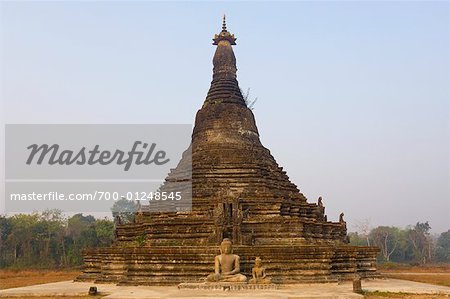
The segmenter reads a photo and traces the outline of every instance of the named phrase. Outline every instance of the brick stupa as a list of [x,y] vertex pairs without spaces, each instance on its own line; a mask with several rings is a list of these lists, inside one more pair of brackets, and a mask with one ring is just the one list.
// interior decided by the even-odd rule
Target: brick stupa
[[201,282],[214,268],[214,256],[219,253],[218,245],[225,238],[230,238],[233,243],[234,252],[241,257],[241,271],[249,277],[255,256],[261,257],[273,282],[278,283],[322,282],[351,279],[357,274],[363,277],[375,277],[377,248],[349,246],[346,225],[341,215],[339,222],[327,221],[321,197],[317,203],[308,203],[306,198],[290,180],[271,154],[261,143],[252,110],[247,107],[236,78],[236,60],[232,47],[237,39],[228,32],[224,20],[222,31],[212,39],[217,47],[213,59],[213,79],[204,104],[197,113],[191,142],[192,161],[185,156],[167,178],[167,182],[177,181],[192,168],[192,212],[168,212],[152,213],[144,209],[134,223],[116,226],[116,239],[112,247],[84,250],[85,270],[77,280],[137,285],[149,285],[176,284],[186,282]]

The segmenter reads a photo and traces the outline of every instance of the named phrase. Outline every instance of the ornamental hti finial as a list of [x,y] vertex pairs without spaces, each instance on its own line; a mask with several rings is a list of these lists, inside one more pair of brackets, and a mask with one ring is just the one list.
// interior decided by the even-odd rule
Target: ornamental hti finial
[[213,45],[218,45],[219,42],[223,40],[229,41],[230,45],[235,45],[236,38],[235,38],[234,34],[232,34],[227,31],[226,22],[226,15],[224,14],[223,16],[222,31],[218,34],[215,35],[213,39],[214,42]]
[[222,30],[223,32],[227,31],[226,24],[226,16],[224,13],[223,18]]

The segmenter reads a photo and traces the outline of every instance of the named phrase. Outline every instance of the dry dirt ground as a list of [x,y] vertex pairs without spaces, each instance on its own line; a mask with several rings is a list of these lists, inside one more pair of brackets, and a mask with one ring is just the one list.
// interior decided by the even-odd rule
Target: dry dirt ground
[[57,271],[51,270],[21,270],[17,271],[9,270],[0,270],[0,289],[4,289],[18,287],[27,286],[52,282],[56,282],[60,281],[71,280],[80,274],[80,270]]
[[[39,284],[69,280],[73,279],[80,274],[80,270],[70,270],[64,271],[44,270],[0,270],[0,289],[4,289],[27,286]],[[39,297],[39,299],[56,299],[56,297],[52,296],[50,297]],[[63,299],[79,299],[84,297],[71,297],[68,296]],[[1,297],[4,298],[12,298],[16,299],[25,298],[27,297]],[[91,298],[93,299],[101,297],[86,296],[86,298]]]
[[409,266],[398,266],[393,267],[380,267],[380,272],[387,277],[391,278],[407,280],[432,284],[446,286],[450,287],[450,265],[430,266],[417,266],[413,267]]
[[[49,297],[43,296],[39,296],[38,299],[56,299],[60,298],[67,299],[82,299],[86,298],[93,299],[101,299],[101,296],[91,296],[85,295],[87,296],[66,296],[62,297],[58,296],[47,296]],[[19,297],[15,296],[13,297],[0,297],[0,298],[5,299],[28,299],[31,297]],[[374,296],[373,298],[375,298]]]
[[[450,265],[436,265],[420,266],[398,265],[390,265],[384,266],[380,265],[379,271],[388,278],[392,278],[439,285],[450,287]],[[449,295],[421,295],[398,293],[391,293],[376,292],[372,293],[366,294],[365,298],[375,299],[388,298],[407,298],[416,299],[449,298]]]

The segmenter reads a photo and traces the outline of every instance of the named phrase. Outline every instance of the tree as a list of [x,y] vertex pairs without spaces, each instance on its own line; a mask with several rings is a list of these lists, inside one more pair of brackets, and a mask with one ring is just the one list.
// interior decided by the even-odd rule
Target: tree
[[379,226],[371,231],[369,237],[372,241],[374,245],[379,247],[384,260],[389,262],[391,256],[395,251],[398,245],[398,241],[399,229],[395,227]]
[[432,257],[433,247],[433,243],[430,234],[431,228],[428,221],[423,223],[417,222],[415,226],[411,228],[411,226],[407,231],[407,237],[409,242],[412,247],[413,251],[413,256],[416,261],[424,264],[427,262],[431,261]]
[[90,247],[95,247],[98,241],[95,232],[95,219],[92,215],[85,216],[82,213],[76,214],[68,219],[68,223],[66,235],[66,241],[68,245],[67,262],[72,265],[79,265],[82,261],[82,249]]
[[67,232],[67,236],[70,237],[75,240],[75,239],[79,239],[83,231],[87,230],[91,227],[93,227],[95,222],[95,218],[91,215],[85,216],[81,213],[79,213],[74,215],[68,219]]
[[357,230],[357,231],[361,236],[365,237],[367,246],[371,246],[370,241],[369,235],[371,230],[370,221],[367,219],[362,220],[356,221],[356,224],[354,225]]
[[48,264],[54,263],[52,264],[58,263],[58,259],[64,262],[65,258],[65,250],[64,237],[65,233],[66,219],[63,214],[61,210],[55,209],[44,210],[41,214],[40,222],[42,229],[42,236],[44,243],[43,249],[41,254],[42,258],[46,260]]
[[110,246],[114,237],[114,226],[113,222],[105,218],[106,219],[97,220],[95,224],[95,228],[96,234],[99,244],[99,246]]
[[39,224],[40,216],[37,212],[32,214],[18,214],[11,217],[11,232],[8,236],[6,242],[11,253],[14,265],[26,266],[34,264],[40,260],[37,254],[39,251],[40,232],[42,229]]
[[101,219],[97,220],[92,216],[85,216],[81,214],[77,214],[67,219],[60,210],[47,210],[41,213],[23,214],[18,214],[8,217],[4,216],[0,216],[0,267],[5,267],[12,266],[18,268],[40,267],[49,268],[71,265],[79,265],[82,261],[82,250],[88,247],[103,246],[107,246],[111,245],[113,237],[113,221],[106,219]]
[[1,214],[0,219],[0,267],[2,267],[6,266],[8,262],[7,259],[8,244],[7,243],[8,236],[10,235],[12,228],[12,226],[11,219]]
[[126,198],[123,198],[115,202],[111,209],[113,217],[119,216],[123,224],[124,223],[128,223],[133,222],[135,213],[138,209],[138,205],[135,201],[131,200],[127,200]]
[[450,262],[450,230],[446,231],[448,232],[443,232],[439,237],[436,243],[436,247],[434,253],[436,261],[441,262]]
[[363,235],[358,234],[358,232],[350,232],[349,231],[348,236],[350,240],[350,245],[357,246],[366,246],[366,236],[361,236]]

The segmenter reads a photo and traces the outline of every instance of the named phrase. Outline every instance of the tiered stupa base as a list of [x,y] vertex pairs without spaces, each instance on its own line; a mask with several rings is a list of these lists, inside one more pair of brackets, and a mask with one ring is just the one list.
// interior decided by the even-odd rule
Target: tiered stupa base
[[[217,246],[188,246],[170,247],[162,246],[160,247],[113,247],[88,250],[85,255],[85,261],[86,267],[83,274],[78,277],[77,281],[92,281],[96,283],[117,283],[121,285],[176,285],[180,283],[195,283],[202,282],[208,274],[212,273],[214,268],[214,256],[219,254]],[[274,283],[295,283],[332,282],[353,279],[356,273],[363,278],[373,278],[379,275],[376,271],[376,255],[378,250],[373,247],[347,246],[327,246],[295,245],[290,246],[272,245],[263,245],[259,246],[234,246],[234,253],[241,257],[241,272],[250,278],[255,256],[259,256],[264,262],[268,274]]]

